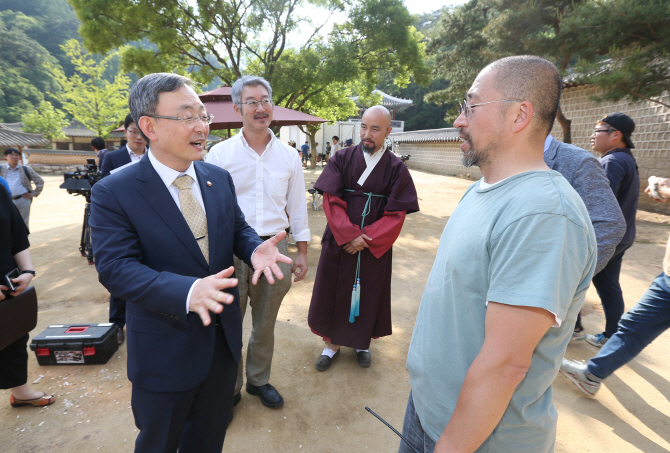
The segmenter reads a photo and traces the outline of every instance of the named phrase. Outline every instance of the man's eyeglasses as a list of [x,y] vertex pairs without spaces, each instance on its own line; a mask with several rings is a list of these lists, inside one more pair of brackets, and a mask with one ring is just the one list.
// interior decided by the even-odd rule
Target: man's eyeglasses
[[260,101],[253,100],[239,103],[238,105],[240,105],[244,104],[250,107],[255,110],[256,109],[260,103],[264,109],[268,109],[269,108],[273,105],[273,101],[270,99],[264,99]]
[[466,100],[459,104],[459,116],[464,113],[465,113],[466,118],[469,118],[472,112],[472,109],[476,107],[485,105],[493,103],[504,102],[523,102],[519,99],[502,99],[504,100],[499,100],[486,102],[477,104],[468,104]]
[[592,135],[596,135],[601,132],[606,132],[608,133],[616,131],[617,130],[607,129],[595,129]]
[[214,117],[213,114],[208,114],[205,116],[177,117],[170,116],[154,115],[144,115],[152,118],[166,119],[171,120],[181,121],[185,125],[189,127],[195,127],[196,121],[200,121],[206,125],[210,125],[212,122]]

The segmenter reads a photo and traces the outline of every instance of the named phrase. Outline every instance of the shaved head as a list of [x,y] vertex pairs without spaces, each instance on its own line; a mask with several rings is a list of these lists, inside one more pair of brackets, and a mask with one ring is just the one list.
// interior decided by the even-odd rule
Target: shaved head
[[371,121],[373,117],[383,122],[384,127],[390,127],[391,123],[391,114],[387,108],[380,105],[375,106],[371,107],[364,112],[363,117],[364,118],[368,117]]
[[[554,64],[547,60],[536,56],[524,55],[503,58],[492,63],[483,69],[478,78],[485,74],[491,74],[494,88],[505,98],[514,98],[531,102],[534,110],[538,131],[545,137],[550,133],[559,107],[562,88],[562,81],[559,73]],[[501,105],[501,108],[508,108],[510,105]]]
[[361,121],[361,129],[360,133],[363,150],[368,153],[374,153],[380,149],[384,143],[385,138],[391,133],[391,115],[387,108],[377,105],[366,110],[363,115]]

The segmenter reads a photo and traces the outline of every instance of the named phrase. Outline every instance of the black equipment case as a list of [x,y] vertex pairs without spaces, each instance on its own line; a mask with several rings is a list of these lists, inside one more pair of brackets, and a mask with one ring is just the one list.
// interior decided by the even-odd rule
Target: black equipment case
[[101,364],[105,364],[118,349],[118,342],[117,338],[118,326],[112,323],[101,323],[97,324],[57,324],[51,325],[38,335],[33,338],[29,348],[35,352],[39,365]]

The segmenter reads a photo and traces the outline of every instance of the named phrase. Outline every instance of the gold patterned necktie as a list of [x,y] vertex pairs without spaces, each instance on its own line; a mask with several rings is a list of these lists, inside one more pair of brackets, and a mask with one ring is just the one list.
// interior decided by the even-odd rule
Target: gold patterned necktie
[[176,178],[173,183],[179,190],[179,199],[180,209],[196,240],[208,264],[209,264],[209,247],[207,221],[204,211],[199,203],[193,195],[191,190],[193,179],[191,176],[185,174]]

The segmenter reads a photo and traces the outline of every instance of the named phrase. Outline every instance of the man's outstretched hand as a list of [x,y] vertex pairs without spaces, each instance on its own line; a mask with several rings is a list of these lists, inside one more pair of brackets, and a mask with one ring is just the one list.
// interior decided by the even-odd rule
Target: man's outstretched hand
[[189,309],[194,312],[198,313],[202,321],[205,326],[209,325],[211,321],[210,311],[216,314],[221,313],[224,309],[223,304],[228,305],[233,302],[234,296],[221,290],[235,287],[238,283],[237,278],[228,278],[234,273],[234,267],[232,266],[214,275],[209,276],[197,282],[193,289],[189,303]]
[[276,245],[286,236],[286,232],[282,231],[273,237],[265,241],[257,248],[252,257],[251,262],[254,269],[254,273],[252,277],[252,284],[257,284],[261,274],[265,275],[266,278],[271,285],[275,282],[273,275],[282,280],[284,276],[277,263],[282,262],[290,265],[293,261],[288,257],[280,253]]

